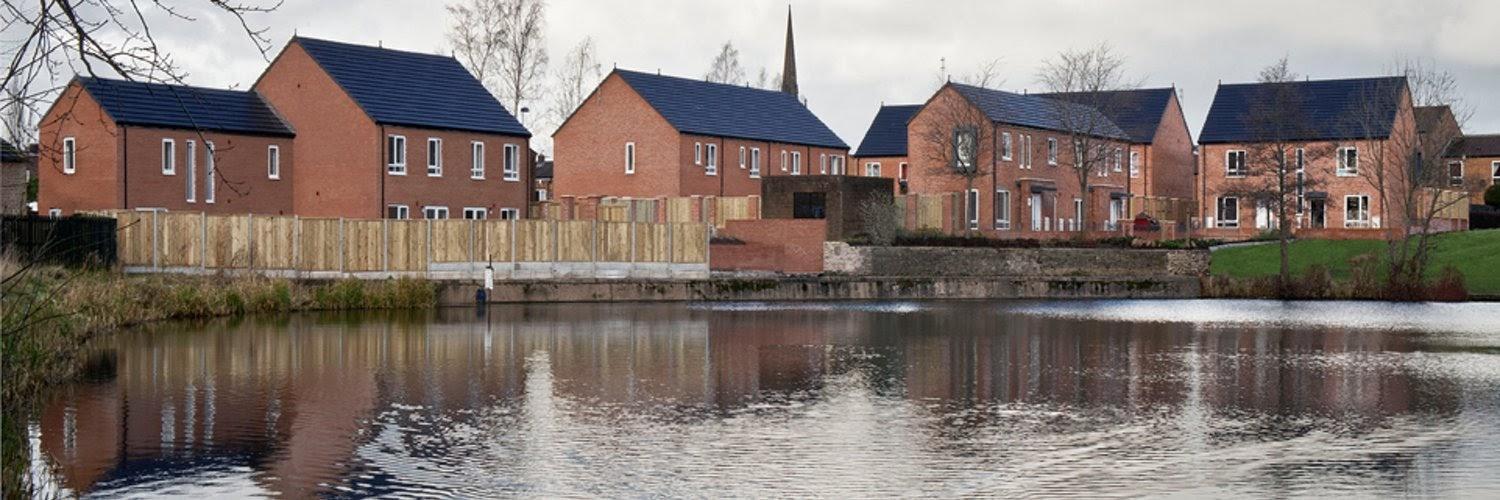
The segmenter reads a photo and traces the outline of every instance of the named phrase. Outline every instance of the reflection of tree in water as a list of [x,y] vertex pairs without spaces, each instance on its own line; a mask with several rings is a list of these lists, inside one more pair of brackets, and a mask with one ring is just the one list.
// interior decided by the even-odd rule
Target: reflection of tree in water
[[[114,343],[114,378],[74,388],[43,412],[42,444],[74,491],[122,487],[144,477],[184,477],[237,465],[253,468],[255,485],[273,492],[309,492],[337,485],[359,494],[452,487],[511,491],[551,484],[614,469],[616,459],[686,473],[701,455],[678,456],[682,463],[656,464],[630,450],[670,453],[695,449],[716,439],[750,439],[761,433],[783,437],[779,445],[836,446],[873,438],[886,448],[843,450],[855,462],[912,453],[912,464],[892,477],[946,468],[945,459],[998,471],[1044,462],[1062,449],[1191,455],[1255,440],[1330,443],[1320,435],[1354,439],[1420,418],[1449,416],[1458,410],[1454,382],[1441,377],[1412,377],[1398,355],[1423,348],[1422,336],[1384,333],[1205,327],[1054,319],[1005,313],[1003,306],[965,303],[933,306],[916,312],[828,308],[710,310],[668,305],[569,305],[492,308],[485,316],[463,308],[416,315],[402,313],[268,318],[119,336]],[[1394,452],[1381,459],[1402,471],[1411,455]],[[1123,463],[1116,474],[1161,472]],[[767,444],[751,440],[730,444],[753,448]]]

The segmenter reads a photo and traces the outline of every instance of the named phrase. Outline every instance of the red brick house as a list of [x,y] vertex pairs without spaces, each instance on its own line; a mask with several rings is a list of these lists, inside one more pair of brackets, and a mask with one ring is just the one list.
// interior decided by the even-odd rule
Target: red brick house
[[908,190],[910,163],[908,157],[908,136],[907,129],[908,121],[921,109],[921,105],[882,105],[853,155],[854,159],[852,175],[890,178],[894,180],[897,194],[905,194]]
[[297,131],[293,210],[299,215],[374,218],[457,218],[518,217],[525,212],[532,188],[528,130],[453,57],[411,52],[298,37],[292,39],[252,87]]
[[40,122],[38,210],[51,215],[69,215],[82,210],[123,209],[189,210],[222,213],[291,214],[293,209],[291,179],[295,172],[294,132],[257,93],[79,77],[70,82]]
[[[1128,178],[1124,168],[1125,151],[1129,144],[1126,134],[1095,109],[1036,95],[1026,95],[948,82],[908,122],[909,191],[914,194],[964,193],[962,210],[969,227],[988,236],[1007,238],[1036,238],[1050,232],[1083,230],[1083,198],[1087,195],[1091,230],[1108,230],[1127,217]],[[1075,154],[1066,128],[1059,118],[1062,110],[1091,118],[1098,126],[1097,144],[1113,150],[1105,174],[1090,178],[1090,193],[1080,193],[1075,169],[1071,167]],[[982,145],[973,160],[978,172],[969,191],[967,178],[953,173],[953,166],[945,163],[939,149],[953,146],[931,138],[956,136],[951,116],[977,116],[973,140]]]
[[1129,143],[1127,163],[1130,180],[1129,193],[1136,196],[1165,197],[1189,200],[1194,198],[1194,181],[1196,161],[1193,150],[1194,143],[1174,87],[1112,91],[1092,94],[1067,93],[1039,95],[1081,103],[1099,102],[1097,109],[1125,132]]
[[[1246,238],[1276,228],[1275,198],[1255,200],[1256,185],[1276,182],[1269,150],[1284,147],[1298,171],[1295,181],[1296,203],[1287,203],[1295,211],[1293,232],[1314,231],[1346,237],[1379,237],[1381,228],[1397,227],[1404,218],[1398,213],[1382,213],[1382,195],[1369,178],[1380,165],[1374,158],[1408,159],[1417,131],[1411,98],[1405,78],[1391,77],[1273,83],[1220,85],[1200,136],[1201,159],[1199,195],[1201,233],[1209,237]],[[1252,110],[1280,109],[1276,119],[1260,117]],[[1384,168],[1395,168],[1408,162],[1392,160]]]
[[649,197],[702,195],[733,196],[760,194],[759,178],[776,175],[844,175],[849,147],[791,93],[616,69],[611,72],[554,134],[554,190],[556,196],[600,196]]
[[1489,187],[1500,183],[1500,133],[1489,135],[1466,135],[1449,152],[1450,185],[1474,188],[1470,190],[1470,204],[1484,204],[1484,193]]

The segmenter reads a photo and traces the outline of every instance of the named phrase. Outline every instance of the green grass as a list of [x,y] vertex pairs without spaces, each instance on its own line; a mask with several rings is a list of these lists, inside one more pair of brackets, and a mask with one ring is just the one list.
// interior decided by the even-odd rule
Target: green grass
[[[1500,296],[1500,230],[1484,230],[1442,234],[1434,237],[1434,248],[1428,273],[1428,277],[1436,277],[1446,266],[1451,266],[1463,273],[1470,294]],[[1383,258],[1386,242],[1361,240],[1345,241],[1317,240],[1302,240],[1292,243],[1290,257],[1293,276],[1300,276],[1309,266],[1324,265],[1336,281],[1350,278],[1350,258],[1371,253]],[[1273,244],[1220,250],[1212,255],[1211,269],[1212,275],[1239,278],[1249,278],[1273,276],[1279,272],[1279,245]]]

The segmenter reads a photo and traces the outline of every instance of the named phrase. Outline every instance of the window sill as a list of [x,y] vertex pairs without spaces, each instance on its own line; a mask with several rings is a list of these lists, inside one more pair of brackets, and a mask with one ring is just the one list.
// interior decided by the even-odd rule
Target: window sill
[[428,174],[427,172],[427,177],[439,178],[443,176],[441,172],[434,173],[430,172]]
[[163,170],[162,175],[167,176],[175,176],[175,171],[164,171]]
[[268,176],[268,180],[277,181],[281,180],[281,178],[278,174],[278,176]]
[[1336,172],[1336,177],[1345,178],[1354,177],[1358,177],[1360,173],[1356,172]]
[[520,180],[519,176],[515,176],[517,177],[505,177],[501,180],[508,182],[519,182]]
[[485,180],[485,177],[481,176],[472,176],[471,174],[470,180],[475,180],[480,181]]
[[392,171],[388,170],[388,175],[397,176],[406,176],[408,172],[402,171]]

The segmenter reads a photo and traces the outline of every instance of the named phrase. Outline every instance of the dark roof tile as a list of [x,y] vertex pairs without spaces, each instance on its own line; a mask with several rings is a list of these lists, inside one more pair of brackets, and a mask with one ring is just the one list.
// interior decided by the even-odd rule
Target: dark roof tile
[[384,124],[523,136],[530,137],[530,133],[478,80],[453,57],[411,52],[299,37],[294,39],[375,122]]
[[[1264,142],[1272,140],[1303,141],[1358,139],[1389,137],[1407,80],[1401,76],[1375,78],[1308,81],[1269,84],[1261,83],[1220,85],[1200,136],[1200,144]],[[1295,106],[1306,119],[1294,130],[1271,132],[1258,130],[1252,122],[1255,111],[1274,105]],[[1283,90],[1287,92],[1289,104],[1279,104]]]
[[1039,96],[1065,100],[1078,104],[1091,105],[1103,113],[1129,136],[1132,142],[1142,144],[1151,144],[1175,92],[1173,88],[1123,90],[1094,93],[1044,93]]
[[678,131],[684,133],[806,145],[847,150],[847,145],[793,95],[781,92],[624,70],[614,71]]
[[906,156],[908,145],[908,121],[923,107],[919,105],[884,105],[878,112],[853,156],[860,157],[875,157]]
[[949,84],[985,113],[988,118],[995,122],[1046,130],[1069,132],[1065,116],[1076,116],[1081,118],[1075,122],[1093,124],[1098,130],[1091,132],[1095,135],[1115,139],[1129,139],[1125,132],[1100,112],[1090,107],[1069,102],[1035,95],[1014,93],[962,84]]
[[259,135],[292,136],[293,132],[257,93],[248,92],[87,77],[79,77],[75,80],[95,99],[109,116],[118,124],[211,131]]
[[1462,138],[1454,147],[1452,156],[1477,157],[1500,157],[1500,134],[1492,135],[1469,135]]

